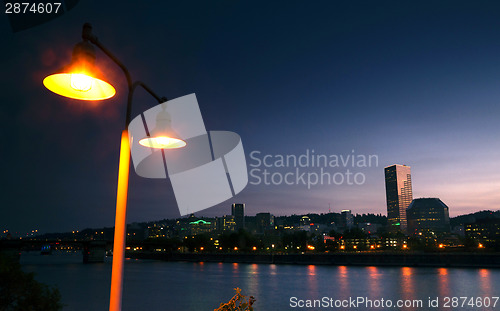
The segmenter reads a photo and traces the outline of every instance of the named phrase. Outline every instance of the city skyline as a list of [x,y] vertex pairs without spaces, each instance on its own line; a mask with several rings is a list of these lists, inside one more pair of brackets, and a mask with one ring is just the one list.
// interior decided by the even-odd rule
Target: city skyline
[[[450,207],[450,217],[482,210],[497,210],[500,199],[500,151],[495,134],[500,132],[496,116],[500,113],[499,58],[500,4],[495,2],[473,3],[466,1],[403,3],[391,1],[386,4],[342,2],[293,3],[279,2],[262,5],[250,3],[164,3],[137,8],[137,2],[129,1],[98,3],[80,1],[73,9],[42,25],[13,33],[5,13],[0,28],[5,44],[1,59],[5,74],[2,79],[3,105],[1,111],[4,172],[0,228],[24,233],[36,228],[41,232],[70,231],[75,228],[113,226],[120,133],[122,128],[126,88],[119,69],[98,52],[96,59],[117,89],[116,98],[105,102],[82,103],[59,97],[43,88],[42,79],[66,62],[85,22],[92,22],[94,33],[126,64],[133,75],[170,100],[195,92],[207,129],[233,131],[241,136],[249,170],[256,169],[287,178],[294,184],[250,184],[234,198],[206,210],[200,216],[222,215],[232,202],[245,202],[248,214],[270,211],[273,215],[319,213],[349,209],[357,213],[386,214],[383,168],[394,163],[411,165],[414,197],[438,197]],[[129,192],[128,222],[180,217],[170,181],[140,178],[132,171]],[[316,155],[337,156],[339,166],[284,167],[259,165],[251,156],[252,152],[260,159],[268,155],[299,156],[314,151]],[[146,94],[137,91],[133,117],[154,105]],[[330,178],[329,182],[308,187],[299,180],[301,174]],[[342,166],[342,157],[356,160],[376,155],[377,163]],[[346,179],[357,177],[352,185]]]
[[[338,211],[331,211],[318,213],[292,214],[284,214],[276,215],[268,211],[260,212],[253,214],[244,214],[242,218],[253,217],[258,221],[259,217],[266,217],[274,220],[275,217],[289,217],[313,215],[323,216],[324,215],[335,215],[340,216],[340,221],[337,225],[341,228],[349,228],[349,222],[353,227],[353,217],[358,216],[370,215],[380,217],[384,217],[388,220],[387,215],[382,213],[367,212],[359,213],[348,210],[340,210]],[[199,215],[202,213],[194,213],[176,218],[167,218],[142,221],[127,221],[127,226],[133,226],[138,223],[158,223],[164,221],[188,220],[193,217],[200,220],[215,219],[222,221],[221,226],[225,226],[229,222],[229,226],[234,226],[235,232],[237,227],[236,216],[232,215],[234,205],[246,205],[243,203],[232,203],[222,214],[209,216],[203,215]],[[35,228],[25,232],[16,232],[8,229],[0,231],[0,236],[6,237],[9,233],[14,237],[30,237],[39,235],[63,233],[54,231],[42,232]],[[453,217],[449,216],[448,207],[439,198],[423,197],[415,198],[412,201],[420,204],[421,202],[436,201],[446,206],[446,217],[448,220],[457,217],[457,218],[478,213],[489,212],[500,212],[499,210],[480,210],[465,214],[460,214]],[[91,230],[104,228],[112,230],[113,226],[97,227],[84,226],[79,228],[74,228],[68,232],[77,233],[82,230]]]

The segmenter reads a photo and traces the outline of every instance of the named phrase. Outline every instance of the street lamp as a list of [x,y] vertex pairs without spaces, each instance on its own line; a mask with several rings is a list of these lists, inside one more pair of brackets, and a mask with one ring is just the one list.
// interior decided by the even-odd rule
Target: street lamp
[[93,44],[97,47],[121,68],[126,77],[128,86],[128,94],[125,129],[122,131],[120,153],[116,208],[111,287],[110,298],[110,311],[121,311],[123,280],[123,275],[126,235],[126,213],[130,158],[130,150],[128,128],[131,118],[131,109],[133,94],[136,87],[141,86],[161,104],[163,109],[157,116],[157,123],[155,128],[144,138],[140,140],[140,144],[146,147],[161,149],[174,149],[186,146],[186,142],[180,138],[178,134],[174,132],[170,125],[170,115],[165,110],[167,98],[158,96],[146,85],[140,81],[133,82],[128,70],[109,50],[104,47],[93,33],[90,23],[83,24],[82,37],[83,41],[74,46],[71,63],[43,80],[43,84],[51,91],[62,96],[82,100],[101,100],[113,97],[116,92],[114,87],[106,81],[98,69],[94,66],[95,54]]

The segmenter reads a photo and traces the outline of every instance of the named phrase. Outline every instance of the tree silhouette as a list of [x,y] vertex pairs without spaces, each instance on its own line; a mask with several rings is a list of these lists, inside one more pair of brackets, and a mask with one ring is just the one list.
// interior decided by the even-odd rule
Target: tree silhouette
[[57,311],[62,309],[62,305],[60,302],[60,294],[58,290],[36,281],[33,273],[26,273],[22,271],[19,263],[7,256],[0,254],[0,311]]

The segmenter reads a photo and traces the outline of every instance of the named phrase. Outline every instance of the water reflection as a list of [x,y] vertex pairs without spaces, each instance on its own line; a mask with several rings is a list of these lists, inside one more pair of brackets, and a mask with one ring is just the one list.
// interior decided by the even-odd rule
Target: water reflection
[[253,291],[258,290],[259,286],[260,276],[259,269],[259,265],[257,264],[252,264],[248,266],[248,275],[249,273],[248,280],[248,285]]
[[[131,261],[125,265],[125,274],[123,311],[140,310],[181,310],[185,311],[212,310],[222,302],[227,302],[234,294],[234,287],[240,287],[245,295],[254,295],[257,299],[255,310],[290,310],[290,297],[294,296],[300,299],[320,299],[324,297],[330,297],[336,300],[363,297],[374,300],[381,299],[397,301],[401,299],[418,300],[423,301],[423,308],[376,308],[358,307],[360,311],[391,310],[399,311],[422,310],[449,311],[454,308],[442,308],[442,300],[439,308],[427,309],[429,297],[462,296],[475,297],[498,296],[495,285],[500,283],[500,270],[490,269],[429,268],[415,267],[372,267],[250,264]],[[44,260],[60,260],[54,254],[52,258],[22,258],[23,268],[26,272],[36,272],[36,280],[57,286],[61,292],[63,303],[67,305],[66,310],[80,311],[95,310],[105,310],[108,306],[111,263],[88,265],[76,263],[69,257],[66,262],[47,264]],[[496,310],[492,307],[484,308],[465,308],[459,310]],[[323,310],[324,308],[302,308],[302,310]],[[354,310],[354,308],[333,308],[337,310]]]
[[338,292],[338,296],[342,298],[343,299],[348,299],[350,295],[349,282],[349,277],[348,268],[345,266],[339,266],[338,269],[338,286],[339,284]]
[[309,289],[309,291],[314,293],[318,293],[318,279],[316,273],[316,266],[314,265],[308,265],[307,268],[307,281]]
[[277,273],[277,265],[273,264],[270,264],[269,267],[269,273],[272,275],[276,275]]
[[416,268],[406,267],[402,267],[401,270],[401,276],[400,280],[401,284],[401,295],[403,299],[412,300],[417,298],[415,296],[416,292],[415,283],[415,279],[413,271]]
[[368,273],[368,286],[369,290],[368,292],[370,297],[380,297],[381,295],[381,291],[382,285],[381,287],[380,280],[381,276],[379,272],[379,268],[372,266],[373,267],[368,267],[366,268]]
[[258,264],[251,264],[250,267],[251,267],[250,272],[252,274],[258,274],[258,270],[259,266]]
[[438,288],[438,292],[440,297],[448,297],[452,296],[450,293],[449,275],[448,270],[450,269],[444,268],[439,268],[437,269],[438,273],[438,278],[437,282]]
[[481,289],[485,296],[492,296],[492,291],[491,274],[491,270],[485,269],[480,269],[479,272],[479,286]]

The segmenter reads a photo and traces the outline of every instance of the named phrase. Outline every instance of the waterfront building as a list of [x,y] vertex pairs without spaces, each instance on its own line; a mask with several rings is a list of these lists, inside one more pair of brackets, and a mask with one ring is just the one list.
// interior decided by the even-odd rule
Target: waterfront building
[[400,236],[398,237],[384,237],[380,239],[380,244],[383,248],[388,249],[404,249],[408,247],[404,245],[407,245],[408,239],[407,237]]
[[406,210],[412,201],[413,200],[411,176],[410,166],[394,164],[396,165],[389,166],[384,169],[385,173],[385,182],[387,206],[388,230],[390,232],[400,232],[407,233],[407,223]]
[[352,216],[351,210],[342,210],[340,215],[339,222],[339,223],[337,227],[342,231],[350,230],[354,225],[353,214]]
[[216,229],[219,233],[226,232],[234,231],[236,230],[236,226],[235,217],[231,215],[226,215],[222,217],[216,217]]
[[274,229],[274,217],[272,214],[268,213],[260,213],[256,214],[256,221],[257,233],[264,233],[273,229]]
[[302,226],[309,226],[311,222],[311,220],[308,216],[304,215],[306,216],[302,216],[300,219],[299,225]]
[[212,222],[201,219],[198,219],[200,220],[192,221],[189,223],[190,229],[190,234],[192,235],[196,235],[206,233],[210,233],[212,230]]
[[149,224],[147,232],[148,234],[148,238],[152,239],[159,238],[168,238],[172,236],[168,235],[169,231],[169,227],[165,224],[161,223],[154,223],[150,225]]
[[379,228],[384,227],[380,224],[374,223],[360,223],[359,225],[358,223],[358,228],[362,230],[365,233],[369,235],[374,235],[378,233]]
[[465,224],[465,233],[467,237],[470,237],[481,243],[495,243],[496,241],[500,241],[500,218],[481,218],[483,219],[478,219],[474,222]]
[[300,219],[299,224],[299,228],[300,230],[309,231],[311,230],[311,226],[314,226],[314,222],[313,224],[311,220],[308,216],[302,216]]
[[[144,226],[146,225],[135,222],[134,223],[127,225],[127,240],[139,240],[141,241],[148,237],[148,233],[147,226]],[[95,233],[94,239],[97,240],[106,239],[109,234],[105,234],[105,232],[103,231],[96,231]]]
[[460,225],[457,225],[452,228],[451,229],[451,233],[454,234],[455,234],[461,237],[465,237],[465,228],[463,224],[458,224]]
[[232,204],[231,213],[232,216],[234,216],[236,224],[236,230],[243,229],[245,228],[245,204],[238,204],[234,203],[236,204]]
[[358,237],[360,238],[344,238],[340,239],[340,246],[344,246],[339,248],[341,250],[360,251],[373,250],[377,249],[381,247],[381,240],[377,238],[364,238]]
[[449,233],[450,231],[449,209],[447,205],[442,202],[439,198],[419,198],[413,200],[406,212],[408,224],[408,231],[410,235],[427,236],[435,235],[441,233]]

